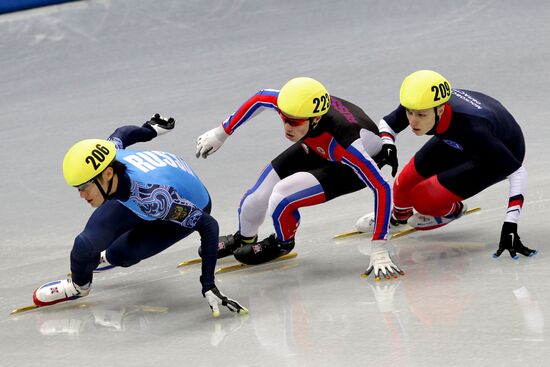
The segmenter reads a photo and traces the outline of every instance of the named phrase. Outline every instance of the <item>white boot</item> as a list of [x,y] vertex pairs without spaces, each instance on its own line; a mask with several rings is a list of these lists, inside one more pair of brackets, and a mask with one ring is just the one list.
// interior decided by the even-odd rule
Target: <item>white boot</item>
[[452,215],[437,217],[416,213],[408,219],[408,224],[418,230],[430,230],[438,228],[443,226],[461,217],[467,210],[467,204],[463,202],[460,202],[457,204],[462,206],[462,207],[457,215]]
[[[361,232],[366,233],[373,233],[375,224],[375,213],[371,212],[358,219],[355,225],[356,229]],[[398,223],[398,221],[394,219],[390,221],[389,232],[391,235],[403,229],[407,224]]]
[[71,279],[69,279],[55,281],[47,283],[36,289],[33,294],[33,300],[36,306],[46,306],[61,302],[78,298],[88,295],[90,291],[90,287],[83,289],[79,286],[73,283]]

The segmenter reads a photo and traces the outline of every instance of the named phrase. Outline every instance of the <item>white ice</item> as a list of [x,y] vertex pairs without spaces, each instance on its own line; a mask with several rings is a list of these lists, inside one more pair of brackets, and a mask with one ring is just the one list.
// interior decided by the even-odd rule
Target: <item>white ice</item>
[[[0,195],[0,365],[7,366],[435,366],[548,366],[550,333],[545,320],[550,314],[550,259],[546,241],[550,211],[549,108],[550,6],[547,0],[504,1],[358,0],[349,1],[91,0],[0,16],[0,169],[2,176]],[[105,137],[121,124],[140,124],[157,111],[177,118],[176,131],[137,147],[162,149],[183,155],[206,183],[214,200],[213,212],[225,234],[236,231],[238,202],[265,165],[288,145],[276,114],[264,113],[236,132],[216,154],[204,161],[194,158],[195,137],[220,123],[259,88],[279,88],[290,78],[304,74],[321,80],[331,93],[359,104],[376,121],[397,106],[400,82],[405,75],[422,67],[440,71],[457,87],[482,91],[499,99],[521,123],[527,143],[526,167],[529,173],[529,187],[520,223],[520,234],[526,245],[539,250],[539,256],[514,262],[507,254],[493,260],[507,203],[508,185],[501,183],[468,200],[469,205],[482,207],[481,213],[464,218],[442,229],[394,241],[396,259],[407,273],[402,279],[377,283],[359,276],[369,261],[357,248],[369,240],[365,237],[334,241],[333,234],[352,229],[357,218],[373,208],[373,194],[367,189],[314,208],[303,208],[295,259],[217,276],[219,288],[251,309],[249,317],[241,317],[225,312],[215,320],[200,293],[198,266],[178,271],[177,263],[197,256],[198,235],[189,237],[158,256],[131,267],[96,276],[91,296],[77,301],[10,317],[11,309],[32,303],[31,292],[40,284],[63,277],[68,272],[71,244],[92,211],[64,182],[60,167],[65,150],[81,138]],[[402,167],[425,139],[403,131],[397,142]],[[266,220],[260,235],[269,235],[272,226]]]

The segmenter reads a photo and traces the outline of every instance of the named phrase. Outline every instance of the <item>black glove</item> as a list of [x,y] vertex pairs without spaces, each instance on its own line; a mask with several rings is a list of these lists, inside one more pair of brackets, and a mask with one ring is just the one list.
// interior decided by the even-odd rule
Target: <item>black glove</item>
[[235,312],[242,315],[248,314],[248,310],[244,307],[240,305],[237,301],[229,298],[219,291],[215,285],[213,288],[203,293],[203,297],[205,297],[212,311],[213,317],[220,317],[219,304],[227,307],[231,312]]
[[390,165],[392,168],[392,172],[391,170],[392,177],[395,177],[397,172],[398,166],[397,150],[395,145],[387,143],[388,144],[383,144],[381,151],[373,158],[377,164],[378,168],[382,169],[381,168],[386,165]]
[[523,245],[517,232],[517,223],[504,222],[502,227],[500,241],[498,250],[493,254],[493,257],[496,258],[500,256],[505,250],[509,251],[511,257],[516,260],[519,259],[518,253],[528,257],[533,256],[537,254],[537,250],[530,249]]
[[143,125],[147,125],[157,132],[157,135],[161,135],[166,133],[173,129],[175,125],[175,121],[173,117],[171,117],[167,119],[161,116],[157,113],[148,121]]

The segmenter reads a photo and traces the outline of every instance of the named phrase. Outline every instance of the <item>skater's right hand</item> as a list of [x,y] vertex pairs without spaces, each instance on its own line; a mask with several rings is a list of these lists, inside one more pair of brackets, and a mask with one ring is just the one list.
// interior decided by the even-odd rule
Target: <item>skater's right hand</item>
[[215,285],[214,287],[203,294],[207,301],[212,311],[213,317],[219,317],[220,315],[219,306],[220,304],[227,307],[231,312],[236,312],[241,315],[248,314],[248,310],[242,306],[236,301],[227,297],[222,293],[218,289]]
[[500,239],[499,246],[498,250],[493,254],[493,258],[499,257],[505,250],[509,251],[511,257],[515,260],[519,259],[518,253],[524,256],[530,257],[537,254],[537,250],[531,249],[523,245],[517,232],[517,223],[508,222],[504,222],[502,227]]
[[206,159],[210,155],[217,151],[224,143],[228,136],[221,125],[217,127],[208,131],[197,138],[196,151],[196,157],[198,158],[201,156]]
[[377,242],[386,242],[384,241],[372,241],[372,250],[370,254],[370,263],[367,269],[364,274],[367,278],[373,272],[376,281],[380,281],[382,276],[388,281],[391,277],[398,278],[399,275],[403,275],[405,274],[393,261],[390,256],[388,251],[382,244]]

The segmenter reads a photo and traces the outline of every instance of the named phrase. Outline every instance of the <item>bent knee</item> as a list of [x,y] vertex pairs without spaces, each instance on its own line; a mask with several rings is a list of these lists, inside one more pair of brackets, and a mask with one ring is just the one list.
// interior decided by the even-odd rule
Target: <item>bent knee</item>
[[450,209],[454,202],[462,200],[460,197],[454,194],[444,187],[439,181],[435,175],[417,184],[412,191],[412,204],[415,210],[420,213],[425,215],[440,216],[445,215]]
[[393,188],[394,192],[405,191],[409,191],[413,189],[416,185],[424,179],[417,171],[414,162],[414,156],[405,166],[398,176],[398,178],[394,182]]
[[91,241],[87,239],[88,238],[80,233],[75,239],[73,247],[71,251],[71,258],[77,259],[83,261],[90,261],[94,260],[99,257],[101,251],[97,250],[93,245]]

